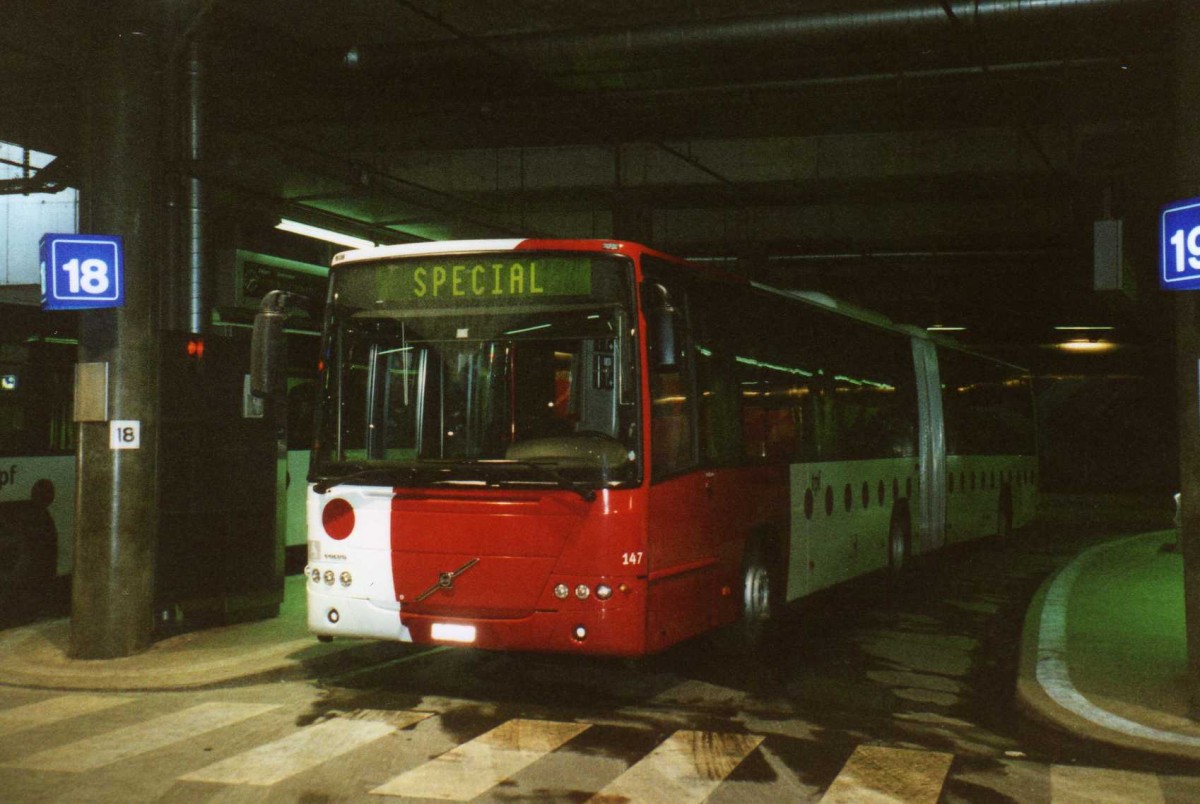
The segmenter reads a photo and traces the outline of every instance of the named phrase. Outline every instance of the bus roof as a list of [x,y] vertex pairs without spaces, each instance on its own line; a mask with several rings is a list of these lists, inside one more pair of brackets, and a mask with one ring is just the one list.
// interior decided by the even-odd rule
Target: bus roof
[[334,267],[345,263],[383,259],[419,256],[480,253],[486,252],[539,250],[592,251],[627,255],[649,253],[682,263],[686,261],[657,251],[646,246],[628,241],[609,239],[571,239],[511,238],[424,242],[381,246],[340,252],[333,257],[332,263]]
[[745,283],[762,291],[825,309],[876,327],[932,342],[939,346],[973,354],[998,363],[1010,364],[929,332],[918,326],[894,322],[883,314],[847,303],[821,292],[786,289],[748,280],[742,275],[706,265],[701,265],[631,241],[611,239],[500,238],[425,242],[381,246],[340,252],[333,257],[332,266],[372,260],[430,255],[442,255],[510,251],[554,250],[567,251],[592,251],[631,256],[647,254],[737,283]]

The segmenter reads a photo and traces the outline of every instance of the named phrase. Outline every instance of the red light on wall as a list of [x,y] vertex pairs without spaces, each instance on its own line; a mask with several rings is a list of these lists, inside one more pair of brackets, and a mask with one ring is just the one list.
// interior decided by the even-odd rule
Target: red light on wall
[[202,337],[192,337],[188,339],[186,346],[187,357],[198,360],[202,358],[204,353],[204,342]]

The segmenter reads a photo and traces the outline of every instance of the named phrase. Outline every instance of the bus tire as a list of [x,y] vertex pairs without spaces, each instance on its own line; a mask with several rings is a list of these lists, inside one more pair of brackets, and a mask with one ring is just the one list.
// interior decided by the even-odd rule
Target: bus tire
[[911,528],[907,509],[901,505],[893,511],[889,528],[888,541],[888,570],[894,576],[900,575],[906,568],[911,557]]
[[765,537],[756,537],[748,542],[743,558],[742,577],[742,609],[740,629],[744,642],[754,647],[765,642],[771,629],[778,621],[781,611],[783,595],[783,582],[778,551]]
[[1009,539],[1013,533],[1013,508],[1011,487],[1004,485],[1000,491],[997,515],[997,537],[1001,539]]

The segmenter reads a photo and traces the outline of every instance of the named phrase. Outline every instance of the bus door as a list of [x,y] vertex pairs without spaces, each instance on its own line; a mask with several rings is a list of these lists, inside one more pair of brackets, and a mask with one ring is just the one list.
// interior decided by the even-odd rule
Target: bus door
[[649,489],[646,556],[648,580],[647,649],[652,651],[713,627],[714,605],[718,595],[717,539],[715,517],[716,475],[698,468],[696,427],[695,370],[687,322],[686,298],[682,289],[665,277],[652,275],[642,290],[648,325],[650,453],[651,484]]

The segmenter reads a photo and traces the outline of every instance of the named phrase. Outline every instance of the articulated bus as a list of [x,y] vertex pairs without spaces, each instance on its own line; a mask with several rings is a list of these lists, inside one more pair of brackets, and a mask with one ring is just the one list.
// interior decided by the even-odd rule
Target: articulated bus
[[[308,625],[322,639],[345,636],[502,649],[638,656],[730,623],[752,634],[796,599],[869,572],[898,572],[911,557],[975,537],[1007,533],[1031,520],[1037,500],[1037,464],[1031,381],[1026,373],[821,296],[770,288],[626,242],[571,240],[488,240],[378,247],[338,254],[333,260],[322,343],[314,445],[308,478]],[[270,343],[270,324],[261,316],[261,344]]]

